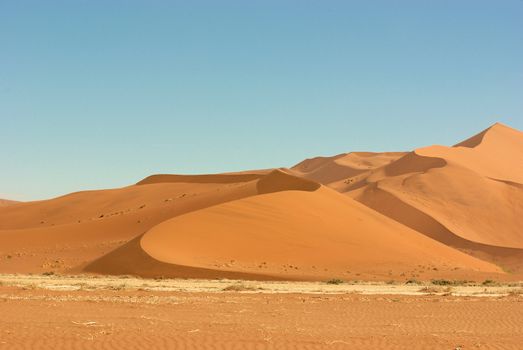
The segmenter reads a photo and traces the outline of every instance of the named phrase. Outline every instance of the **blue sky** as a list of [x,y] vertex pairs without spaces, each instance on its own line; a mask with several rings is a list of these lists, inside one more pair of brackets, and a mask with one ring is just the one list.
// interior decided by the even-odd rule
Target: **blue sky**
[[308,157],[352,151],[408,150],[430,144],[453,144],[499,121],[523,130],[523,0],[382,1],[135,1],[87,0],[47,1],[1,0],[0,9],[0,197],[25,200],[46,198],[74,191],[128,185],[152,173],[210,173],[292,165]]

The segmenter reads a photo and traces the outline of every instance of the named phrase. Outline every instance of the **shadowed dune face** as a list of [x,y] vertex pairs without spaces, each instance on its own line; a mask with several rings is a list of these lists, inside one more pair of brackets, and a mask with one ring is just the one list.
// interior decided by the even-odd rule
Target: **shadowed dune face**
[[391,177],[400,176],[405,174],[418,173],[422,173],[426,172],[430,169],[437,168],[443,168],[446,164],[445,160],[440,158],[434,157],[427,157],[420,155],[415,151],[409,153],[388,165],[383,168],[384,172],[384,177],[390,176]]
[[259,179],[256,186],[258,193],[261,194],[271,193],[281,191],[289,191],[293,190],[300,191],[314,191],[320,188],[322,186],[319,183],[309,180],[297,177],[280,170],[275,170],[267,175]]
[[278,278],[261,274],[245,273],[215,269],[208,269],[196,267],[179,265],[159,261],[153,258],[144,251],[140,244],[142,234],[109,253],[91,262],[84,267],[83,271],[91,273],[96,273],[114,275],[134,275],[151,278],[177,277],[205,279],[212,278],[243,279],[269,280],[278,279]]
[[508,248],[492,245],[480,243],[463,238],[450,230],[434,217],[422,211],[412,202],[408,203],[401,200],[400,197],[375,186],[368,186],[356,199],[367,206],[429,237],[473,256],[487,261],[491,261],[501,265],[507,271],[520,271],[523,267],[523,249],[513,248]]

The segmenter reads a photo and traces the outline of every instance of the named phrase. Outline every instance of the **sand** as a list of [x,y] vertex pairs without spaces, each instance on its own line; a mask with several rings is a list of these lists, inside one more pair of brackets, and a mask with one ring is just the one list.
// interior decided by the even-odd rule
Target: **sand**
[[[342,289],[334,293],[308,293],[306,283],[285,283],[287,291],[224,291],[210,288],[234,281],[152,281],[148,280],[91,278],[79,281],[83,286],[77,290],[58,289],[50,290],[49,286],[74,284],[72,277],[48,276],[0,276],[0,311],[1,349],[169,349],[176,348],[199,349],[255,349],[294,348],[323,349],[405,349],[414,347],[418,349],[519,349],[522,341],[523,297],[519,294],[469,294],[455,295],[448,293],[426,294],[400,294],[403,289],[414,288],[400,285],[394,294],[364,293],[381,285],[360,285],[357,292]],[[153,290],[155,283],[173,287],[182,286],[180,290]],[[30,279],[41,282],[20,286],[14,285]],[[262,286],[270,288],[271,283],[256,282]],[[138,281],[147,286],[137,288]],[[316,283],[316,289],[323,286]]]
[[0,207],[8,206],[11,205],[19,203],[18,201],[9,200],[5,199],[0,199]]

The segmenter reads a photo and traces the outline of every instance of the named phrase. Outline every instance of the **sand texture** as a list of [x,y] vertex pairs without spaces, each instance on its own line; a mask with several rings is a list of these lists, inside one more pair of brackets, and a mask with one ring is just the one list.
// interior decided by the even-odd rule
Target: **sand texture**
[[[220,282],[141,281],[145,286],[138,288],[135,279],[107,280],[103,278],[91,278],[81,282],[81,289],[49,289],[55,281],[61,286],[73,284],[72,278],[49,277],[39,278],[28,276],[9,277],[0,275],[4,285],[0,287],[0,349],[281,349],[469,349],[520,349],[523,341],[523,298],[518,294],[482,296],[471,294],[455,295],[451,293],[400,294],[401,288],[390,294],[364,293],[379,286],[361,285],[358,291],[348,292],[347,288],[336,293],[302,293],[307,284],[286,282],[287,292],[267,291],[208,290]],[[169,290],[153,290],[154,283],[172,287],[185,286],[181,291]],[[33,278],[36,285],[13,286]],[[261,287],[270,287],[273,283],[260,283]]]

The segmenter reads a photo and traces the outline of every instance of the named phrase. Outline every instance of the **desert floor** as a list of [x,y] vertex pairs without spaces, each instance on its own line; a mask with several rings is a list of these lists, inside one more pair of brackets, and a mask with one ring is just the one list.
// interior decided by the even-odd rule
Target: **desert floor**
[[266,282],[218,280],[150,280],[122,277],[0,275],[0,349],[207,349],[276,349],[280,348],[329,349],[520,349],[523,342],[523,297],[521,284],[503,285],[468,285],[448,286],[375,283],[346,283],[335,285],[318,282]]

